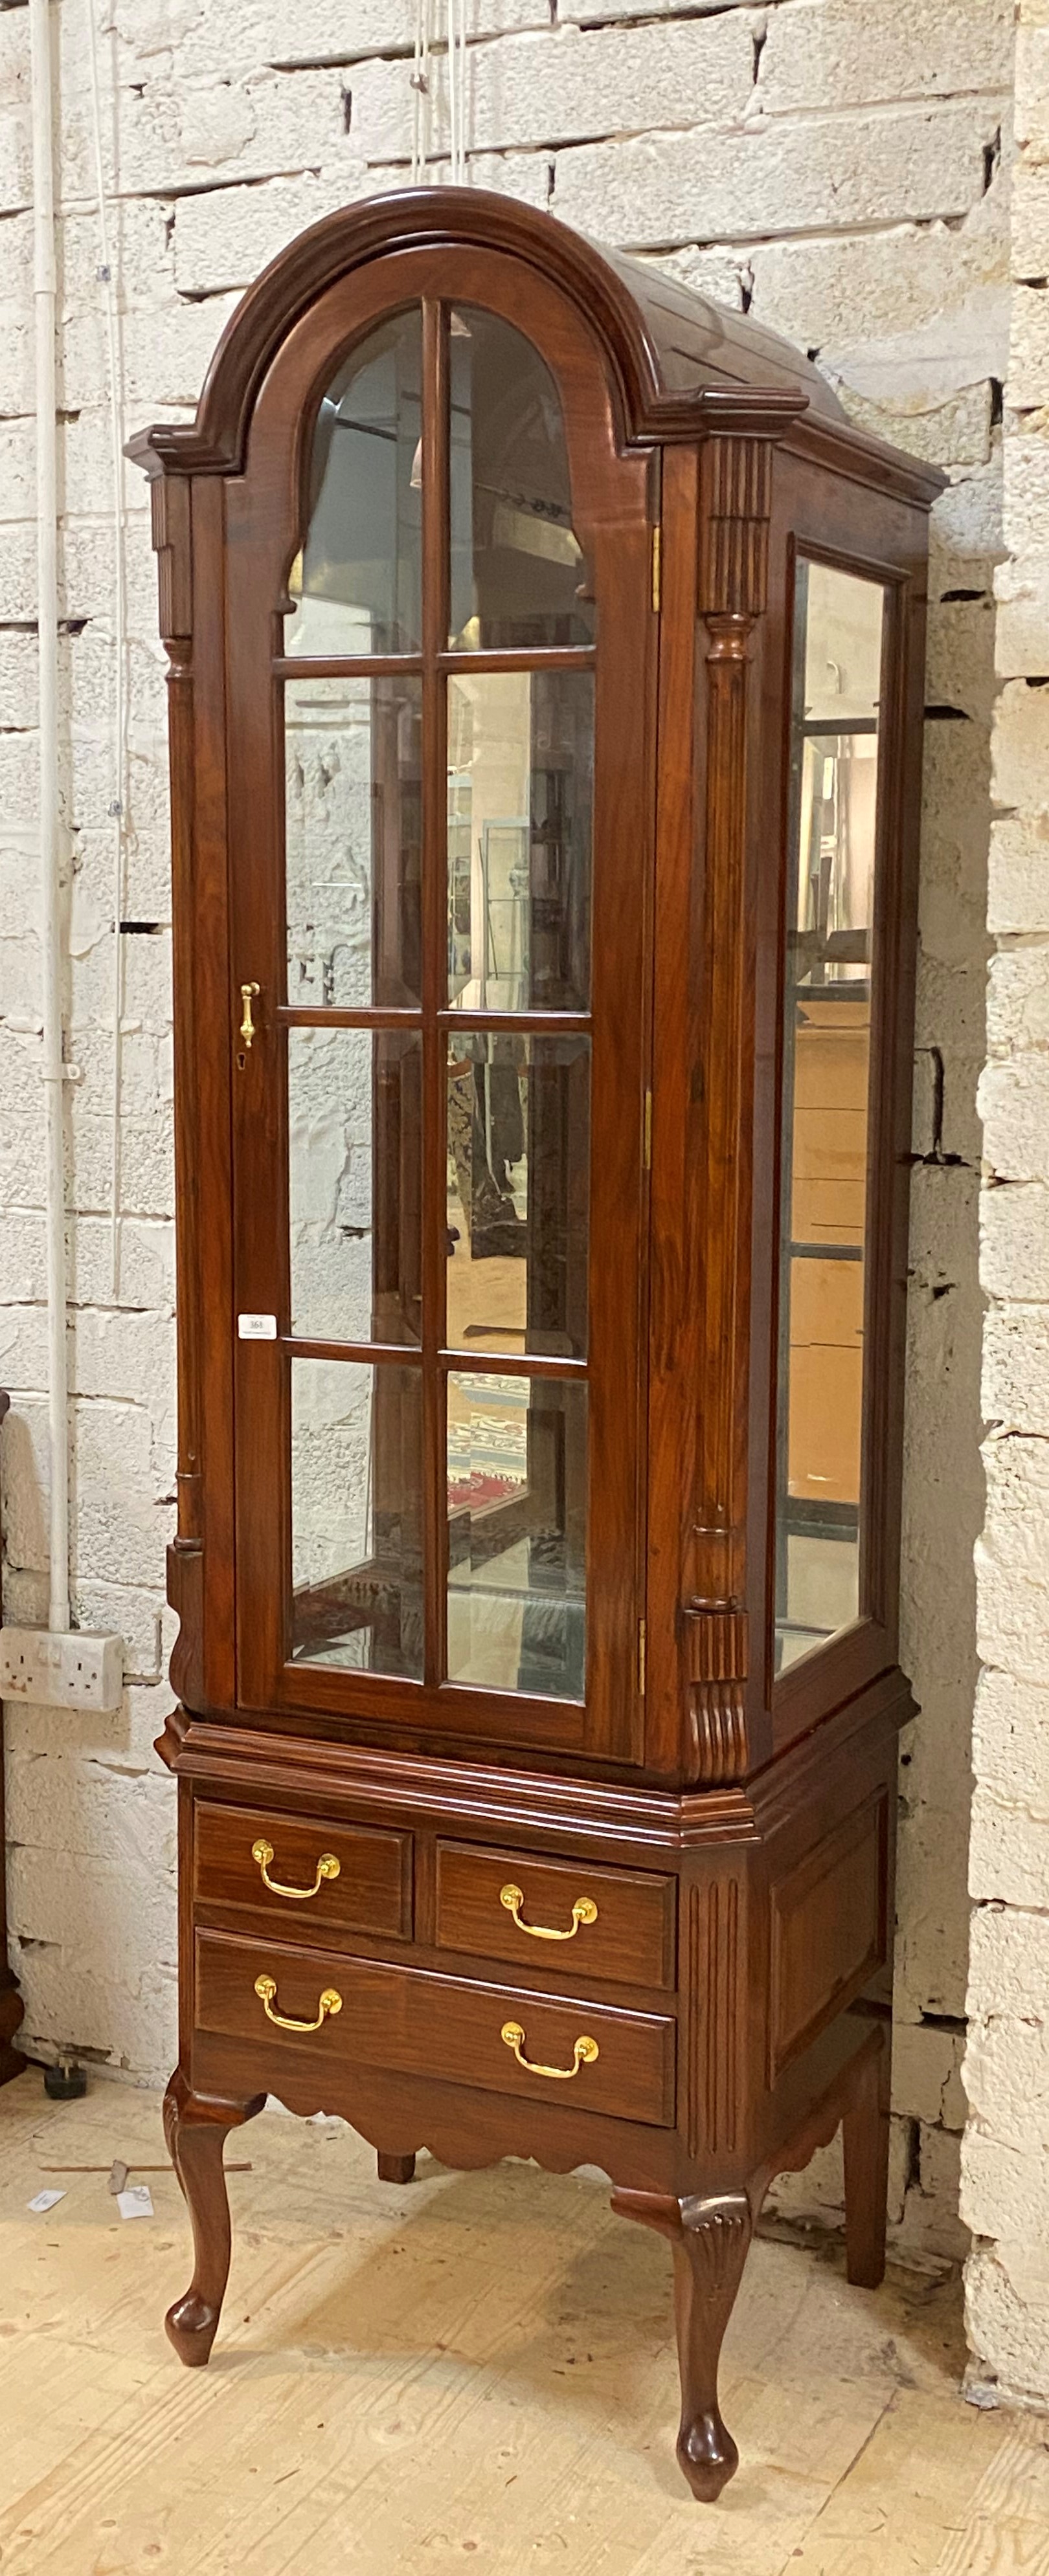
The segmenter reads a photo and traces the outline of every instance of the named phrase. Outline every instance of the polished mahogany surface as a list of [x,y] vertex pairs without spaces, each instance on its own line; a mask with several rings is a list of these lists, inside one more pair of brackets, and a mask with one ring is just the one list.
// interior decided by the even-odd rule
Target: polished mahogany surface
[[160,1747],[180,1782],[181,2035],[167,2124],[195,2232],[195,2279],[167,2322],[184,2361],[208,2360],[230,2259],[221,2142],[272,2091],[296,2111],[340,2110],[405,2185],[420,2147],[468,2167],[508,2154],[605,2167],[617,2207],[670,2241],[682,2382],[681,2467],[697,2497],[716,2498],[737,2457],[717,2407],[717,2355],[765,2187],[845,2122],[850,2279],[874,2281],[884,2259],[896,1738],[912,1703],[897,1658],[900,1457],[926,515],[940,478],[852,428],[809,363],[758,328],[504,198],[438,187],[350,206],[292,244],[243,300],[217,349],[195,422],[144,432],[171,678],[180,1376],[179,1525],[170,1560],[179,1707]]

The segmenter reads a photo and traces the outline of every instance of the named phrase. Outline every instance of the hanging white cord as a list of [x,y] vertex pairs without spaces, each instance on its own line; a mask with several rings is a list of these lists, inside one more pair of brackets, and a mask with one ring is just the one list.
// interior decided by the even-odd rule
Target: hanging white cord
[[461,100],[458,75],[457,20],[456,0],[447,0],[447,65],[450,179],[453,185],[459,181],[461,162],[461,143],[460,122]]
[[110,812],[114,825],[113,864],[113,897],[114,915],[112,991],[113,1025],[111,1183],[111,1269],[113,1302],[119,1301],[120,1267],[120,1206],[121,1031],[123,1011],[123,941],[121,928],[125,889],[125,849],[127,829],[128,729],[125,494],[122,440],[123,399],[116,289],[111,260],[102,141],[100,96],[94,0],[85,0],[88,65],[99,246],[98,277],[103,288],[106,331],[114,548],[114,664],[113,691],[114,767]]
[[427,178],[431,125],[431,88],[432,0],[416,0],[416,20],[412,79],[413,99],[412,182],[418,184]]
[[466,155],[467,55],[466,0],[447,0],[448,83],[449,89],[450,170],[452,184],[465,184],[467,174]]
[[[411,176],[414,184],[428,180],[434,144],[432,57],[435,41],[434,16],[436,0],[417,0],[411,81],[413,100]],[[446,0],[446,64],[448,107],[448,164],[451,184],[465,184],[467,177],[467,37],[466,0]]]
[[461,144],[461,178],[464,185],[469,181],[468,154],[468,62],[467,39],[467,0],[458,0],[460,15],[460,122]]

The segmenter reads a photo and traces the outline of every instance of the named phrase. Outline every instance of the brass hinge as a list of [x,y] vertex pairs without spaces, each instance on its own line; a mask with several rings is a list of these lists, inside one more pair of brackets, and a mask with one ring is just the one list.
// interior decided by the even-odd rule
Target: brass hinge
[[658,616],[661,606],[661,524],[657,522],[652,529],[651,576],[651,587],[652,609]]
[[646,1622],[642,1618],[638,1623],[638,1696],[643,1699],[646,1691]]
[[646,1089],[644,1100],[643,1139],[643,1169],[646,1173],[651,1170],[652,1137],[652,1089]]

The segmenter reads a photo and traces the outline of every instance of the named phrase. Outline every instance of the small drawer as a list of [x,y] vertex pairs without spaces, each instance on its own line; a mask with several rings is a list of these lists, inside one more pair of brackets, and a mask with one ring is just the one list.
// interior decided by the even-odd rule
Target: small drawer
[[[664,2127],[673,2126],[675,2097],[675,2025],[672,2018],[617,2010],[582,1999],[540,1997],[498,1985],[482,1984],[313,1949],[296,1951],[262,1935],[258,1940],[200,1930],[196,1937],[196,2023],[201,2032],[258,2043],[260,2086],[267,2084],[266,2059],[276,2047],[330,2083],[342,2071],[349,2085],[355,2069],[369,2067]],[[325,2096],[325,2107],[341,2108],[338,2089]]]
[[289,1931],[297,1920],[338,1933],[365,1933],[381,1938],[411,1938],[411,1835],[380,1829],[335,1826],[328,1820],[296,1817],[199,1802],[195,1822],[195,1895],[198,1903],[253,1908],[285,1919]]
[[676,1882],[671,1877],[593,1868],[590,1864],[439,1841],[437,1849],[436,1945],[441,1949],[538,1965],[604,1981],[672,1989],[675,1982]]

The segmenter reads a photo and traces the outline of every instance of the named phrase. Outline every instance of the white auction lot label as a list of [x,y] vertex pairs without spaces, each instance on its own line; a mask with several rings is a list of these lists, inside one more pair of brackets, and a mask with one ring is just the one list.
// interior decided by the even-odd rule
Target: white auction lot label
[[238,1313],[238,1336],[246,1340],[275,1340],[277,1336],[277,1321],[275,1315],[260,1313]]

